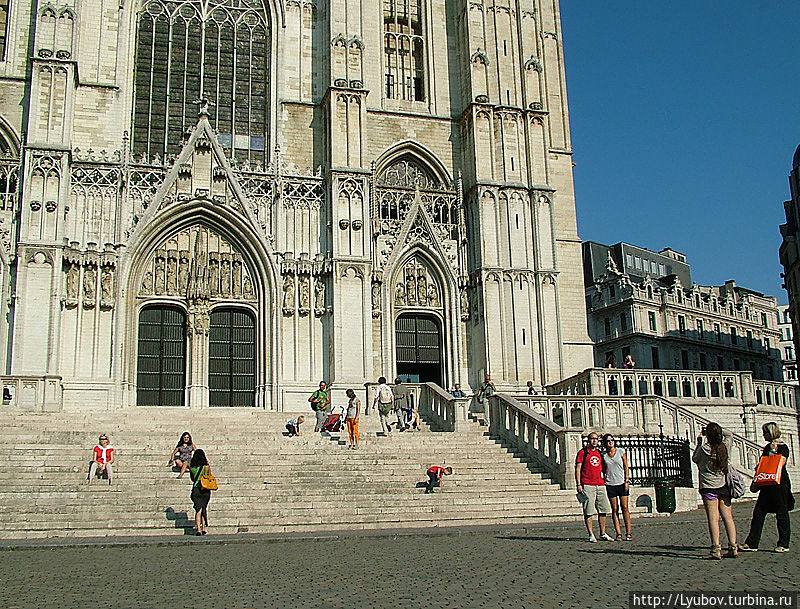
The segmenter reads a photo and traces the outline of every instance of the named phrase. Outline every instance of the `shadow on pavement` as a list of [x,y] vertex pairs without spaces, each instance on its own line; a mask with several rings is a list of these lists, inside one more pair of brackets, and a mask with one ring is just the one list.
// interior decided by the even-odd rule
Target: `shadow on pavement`
[[577,542],[586,541],[587,537],[552,537],[530,536],[504,535],[494,537],[497,539],[513,540],[532,541],[568,542]]
[[174,528],[183,530],[184,535],[193,535],[194,531],[195,523],[193,518],[190,520],[186,511],[176,512],[171,506],[165,509],[165,516],[167,520],[174,522]]

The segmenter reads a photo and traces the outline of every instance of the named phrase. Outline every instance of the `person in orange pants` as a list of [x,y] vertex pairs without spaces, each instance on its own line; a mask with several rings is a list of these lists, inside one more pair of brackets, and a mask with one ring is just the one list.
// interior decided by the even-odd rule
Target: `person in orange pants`
[[353,449],[357,449],[359,442],[359,438],[358,425],[361,403],[353,389],[348,389],[346,393],[349,399],[345,419],[348,431],[348,435],[349,447]]

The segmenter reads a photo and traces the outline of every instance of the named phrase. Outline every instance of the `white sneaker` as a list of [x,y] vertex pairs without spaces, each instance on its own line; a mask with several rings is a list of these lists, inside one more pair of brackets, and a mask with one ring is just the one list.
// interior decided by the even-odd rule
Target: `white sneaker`
[[603,533],[600,538],[606,541],[613,541],[614,539],[606,533]]
[[589,537],[588,541],[592,543],[597,543],[597,539],[594,534],[591,534]]

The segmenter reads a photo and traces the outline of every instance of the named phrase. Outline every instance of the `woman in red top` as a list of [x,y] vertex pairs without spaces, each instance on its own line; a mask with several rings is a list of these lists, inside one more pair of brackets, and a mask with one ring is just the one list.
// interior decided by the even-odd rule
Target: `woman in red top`
[[92,455],[92,460],[90,468],[88,484],[91,485],[95,475],[99,471],[106,471],[109,485],[113,484],[113,469],[114,455],[113,457],[114,448],[109,445],[109,437],[104,434],[99,437],[99,443],[93,448]]

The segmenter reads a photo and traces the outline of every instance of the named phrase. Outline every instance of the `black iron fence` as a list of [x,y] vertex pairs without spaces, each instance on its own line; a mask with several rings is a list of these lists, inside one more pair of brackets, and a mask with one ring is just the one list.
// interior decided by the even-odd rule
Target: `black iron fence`
[[[661,436],[618,436],[614,435],[616,447],[624,449],[628,459],[631,484],[638,486],[652,486],[659,481],[671,482],[680,487],[693,487],[691,466],[690,445],[688,439],[672,438]],[[601,442],[600,451],[604,452],[605,448]]]

